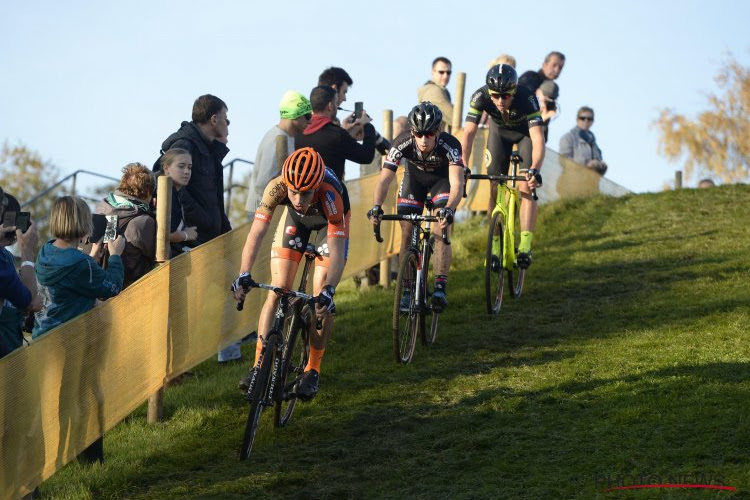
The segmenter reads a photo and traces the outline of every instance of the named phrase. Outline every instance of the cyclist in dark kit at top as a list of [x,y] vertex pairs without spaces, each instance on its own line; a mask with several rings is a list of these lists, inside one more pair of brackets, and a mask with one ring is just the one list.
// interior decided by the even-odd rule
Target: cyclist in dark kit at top
[[[398,193],[397,208],[398,214],[421,214],[428,195],[433,203],[433,214],[442,220],[433,230],[437,236],[441,230],[448,230],[453,221],[455,210],[461,199],[463,192],[464,166],[461,153],[461,145],[457,139],[445,132],[440,132],[443,115],[439,108],[430,102],[423,102],[413,108],[408,117],[410,128],[395,139],[385,160],[374,196],[374,205],[367,215],[375,225],[383,214],[381,206],[400,162],[407,159],[406,170]],[[435,285],[431,304],[439,312],[447,307],[446,287],[451,261],[451,247],[445,244],[440,237],[435,237]],[[401,221],[402,228],[400,257],[402,258],[409,244],[412,223]]]
[[[518,85],[518,77],[514,68],[507,64],[499,64],[490,68],[486,76],[486,84],[478,89],[472,96],[461,141],[464,161],[468,166],[473,143],[483,111],[490,116],[489,134],[485,156],[488,174],[493,175],[507,174],[513,145],[517,144],[522,163],[522,171],[527,170],[528,182],[520,182],[519,189],[522,197],[520,214],[521,236],[517,259],[519,267],[528,268],[531,264],[531,248],[537,213],[537,202],[532,198],[531,191],[543,184],[540,172],[544,160],[545,148],[541,114],[536,96],[526,87]],[[490,197],[488,207],[488,214],[492,213],[494,207],[498,189],[496,181],[491,181]]]

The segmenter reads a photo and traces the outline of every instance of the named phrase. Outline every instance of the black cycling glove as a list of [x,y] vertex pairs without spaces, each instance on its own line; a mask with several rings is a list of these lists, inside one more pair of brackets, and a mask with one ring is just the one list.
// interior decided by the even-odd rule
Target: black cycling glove
[[438,218],[446,220],[447,224],[452,224],[454,219],[454,210],[449,207],[445,207],[445,208],[440,209],[437,214]]

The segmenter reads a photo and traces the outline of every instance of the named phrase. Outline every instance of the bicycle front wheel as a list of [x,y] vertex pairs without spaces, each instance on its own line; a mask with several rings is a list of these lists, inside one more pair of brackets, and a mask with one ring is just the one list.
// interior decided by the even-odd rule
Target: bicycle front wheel
[[284,427],[290,420],[297,401],[295,393],[295,388],[302,376],[309,357],[308,329],[312,319],[312,313],[308,306],[300,312],[296,312],[287,319],[285,331],[285,343],[282,358],[282,374],[281,379],[277,384],[275,399],[274,423],[276,427]]
[[276,335],[272,334],[265,348],[260,365],[256,374],[256,378],[250,399],[250,408],[244,433],[240,453],[240,460],[246,460],[250,455],[254,442],[261,415],[263,411],[271,376],[271,372],[276,351]]
[[[432,251],[435,245],[434,236],[431,236],[425,251],[424,260],[424,273],[423,296],[425,300],[429,300],[431,293],[431,288],[429,284],[434,277],[434,268],[431,273],[426,272],[430,269],[430,263]],[[437,333],[439,314],[433,310],[431,315],[430,328],[426,330],[426,322],[423,314],[419,324],[421,337],[423,345],[430,346],[434,343]]]
[[408,251],[400,265],[394,299],[393,320],[392,327],[394,352],[397,362],[407,365],[411,360],[413,355],[420,322],[423,318],[417,299],[417,291],[416,286],[418,267],[417,253],[413,251]]
[[504,227],[502,214],[498,212],[493,216],[489,226],[485,262],[485,284],[486,306],[487,313],[491,315],[498,314],[501,309],[505,282],[504,276],[502,249],[504,248]]

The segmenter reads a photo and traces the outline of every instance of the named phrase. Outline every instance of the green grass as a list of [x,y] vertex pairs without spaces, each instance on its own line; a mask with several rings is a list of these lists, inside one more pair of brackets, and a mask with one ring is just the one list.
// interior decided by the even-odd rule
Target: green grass
[[[750,349],[748,345],[750,187],[728,187],[557,203],[541,208],[532,265],[521,300],[506,299],[499,317],[485,315],[482,267],[486,227],[476,218],[461,225],[453,239],[454,263],[449,285],[450,308],[442,317],[436,344],[429,349],[418,344],[411,366],[394,363],[390,335],[392,290],[357,291],[348,283],[336,297],[340,313],[323,367],[321,392],[313,402],[299,406],[288,428],[274,430],[267,411],[249,462],[239,463],[237,453],[247,409],[233,388],[245,367],[219,368],[213,360],[196,367],[197,378],[166,391],[166,422],[148,427],[144,407],[105,436],[106,465],[83,468],[73,463],[42,485],[43,498],[77,499],[330,498],[479,498],[538,499],[750,498]],[[711,490],[646,490],[605,492],[607,479],[615,483],[708,482],[738,487],[737,493]]]

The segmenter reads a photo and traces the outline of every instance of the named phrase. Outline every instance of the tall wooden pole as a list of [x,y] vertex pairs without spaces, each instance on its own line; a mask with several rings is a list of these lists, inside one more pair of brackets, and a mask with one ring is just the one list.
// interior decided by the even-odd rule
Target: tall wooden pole
[[[391,142],[393,139],[393,110],[384,110],[383,115],[383,136]],[[387,288],[390,286],[390,272],[389,259],[386,258],[380,262],[379,282],[382,287]]]
[[[165,175],[158,177],[157,196],[158,200],[156,218],[157,223],[156,244],[156,260],[158,264],[162,264],[170,259],[170,249],[169,238],[171,226],[172,179]],[[155,424],[163,419],[164,388],[162,387],[149,397],[148,404],[147,420],[149,424]]]
[[451,133],[456,134],[461,127],[463,111],[463,106],[465,89],[466,75],[465,71],[457,74],[456,83],[456,88],[454,106],[453,111]]

